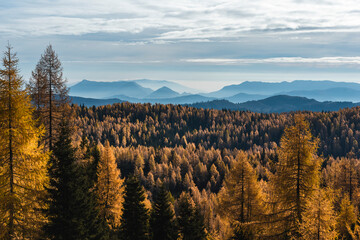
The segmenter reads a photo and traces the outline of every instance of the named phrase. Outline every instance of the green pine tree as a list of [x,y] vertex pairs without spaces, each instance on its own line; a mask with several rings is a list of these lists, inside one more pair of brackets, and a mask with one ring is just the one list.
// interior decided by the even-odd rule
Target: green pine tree
[[199,240],[206,239],[206,235],[204,223],[204,220],[197,207],[192,199],[188,193],[182,193],[179,199],[178,208],[178,221],[181,239],[186,240]]
[[178,236],[173,207],[171,201],[171,196],[170,191],[169,193],[163,185],[159,190],[154,200],[150,219],[150,223],[152,234],[152,239],[157,240],[176,240]]
[[128,240],[149,240],[148,227],[148,210],[145,205],[145,193],[143,188],[140,184],[138,179],[134,177],[131,177],[126,180],[124,195],[123,210],[123,214],[121,220],[120,235],[121,239]]
[[75,151],[71,143],[69,122],[63,121],[60,127],[60,136],[54,147],[53,155],[50,162],[49,174],[50,176],[50,186],[48,190],[50,199],[48,212],[49,222],[46,228],[46,232],[51,239],[67,240],[76,239],[102,239],[101,226],[96,209],[95,199],[94,195],[90,191],[91,183],[85,171],[85,166],[79,165],[75,156]]

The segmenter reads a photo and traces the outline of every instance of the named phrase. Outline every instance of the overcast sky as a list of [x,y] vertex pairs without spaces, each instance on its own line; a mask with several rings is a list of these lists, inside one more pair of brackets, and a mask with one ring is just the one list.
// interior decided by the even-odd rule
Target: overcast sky
[[358,0],[239,0],[235,1],[225,0],[119,0],[16,0],[0,2],[0,42],[4,47],[9,40],[19,55],[22,76],[27,80],[47,44],[51,43],[62,61],[65,75],[71,84],[83,79],[104,81],[143,78],[173,80],[198,89],[209,91],[231,83],[240,83],[247,80],[270,81],[289,81],[299,79],[349,81],[360,82],[360,5]]

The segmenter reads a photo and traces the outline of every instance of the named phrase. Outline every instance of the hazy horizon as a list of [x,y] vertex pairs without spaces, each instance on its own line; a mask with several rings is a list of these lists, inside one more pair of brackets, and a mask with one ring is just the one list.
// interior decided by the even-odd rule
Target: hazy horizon
[[100,81],[112,81],[124,79],[156,79],[174,81],[204,91],[213,91],[230,84],[238,84],[244,81],[291,81],[299,79],[360,82],[360,14],[360,6],[356,0],[339,1],[333,0],[315,1],[305,0],[280,0],[275,3],[261,0],[239,2],[227,0],[196,1],[182,0],[173,3],[161,0],[154,1],[108,0],[100,1],[40,0],[20,0],[0,3],[1,16],[0,43],[4,48],[9,40],[20,59],[21,74],[27,80],[47,45],[51,43],[61,59],[64,69],[64,76],[68,78],[70,84],[86,79]]
[[[70,87],[77,84],[84,80],[92,81],[97,82],[106,82],[127,81],[147,80],[156,81],[165,81],[177,83],[195,90],[198,90],[199,93],[208,93],[219,90],[226,86],[233,85],[237,85],[247,81],[254,82],[261,82],[278,83],[283,82],[304,81],[326,81],[343,82],[356,83],[360,84],[360,82],[352,81],[340,81],[325,79],[300,79],[288,80],[270,81],[253,80],[237,81],[223,81],[218,83],[211,86],[206,86],[207,88],[202,90],[201,85],[204,82],[198,81],[199,87],[197,88],[195,83],[195,88],[194,85],[194,81],[175,80],[159,79],[154,79],[142,78],[140,79],[130,79],[108,80],[104,80],[84,79],[73,82],[67,82],[67,85]],[[154,88],[152,89],[156,90],[159,88]]]

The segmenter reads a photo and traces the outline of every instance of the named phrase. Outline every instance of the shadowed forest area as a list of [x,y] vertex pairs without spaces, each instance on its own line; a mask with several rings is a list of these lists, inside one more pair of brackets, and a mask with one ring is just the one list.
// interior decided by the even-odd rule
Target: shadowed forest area
[[60,60],[50,44],[41,56],[28,82],[22,79],[16,54],[9,45],[5,51],[0,72],[0,239],[97,239],[144,240],[181,239],[185,240],[218,239],[360,239],[360,154],[359,149],[360,127],[360,108],[345,109],[335,112],[295,112],[279,114],[263,114],[244,111],[207,110],[177,105],[143,104],[122,103],[97,107],[86,107],[71,104]]

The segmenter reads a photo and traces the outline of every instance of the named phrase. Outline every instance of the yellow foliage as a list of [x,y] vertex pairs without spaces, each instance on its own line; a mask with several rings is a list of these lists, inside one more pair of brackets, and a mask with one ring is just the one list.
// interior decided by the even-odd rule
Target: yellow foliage
[[351,234],[351,228],[355,225],[356,221],[355,209],[354,207],[347,196],[345,196],[342,200],[340,206],[340,210],[339,214],[337,218],[337,228],[339,235],[343,238],[348,239]]
[[303,220],[300,226],[300,234],[302,235],[302,239],[308,239],[327,240],[336,239],[337,235],[336,228],[336,220],[335,213],[333,207],[333,199],[332,192],[327,189],[322,189],[318,188],[312,196],[307,199],[306,208],[303,214]]
[[111,230],[120,227],[120,220],[122,212],[123,194],[124,188],[123,186],[124,180],[120,178],[120,171],[117,166],[114,154],[108,142],[106,142],[105,147],[101,148],[101,155],[99,163],[97,170],[97,180],[95,192],[97,197],[100,214],[107,222]]
[[[241,151],[237,156],[237,162],[229,173],[225,178],[224,185],[219,194],[219,212],[228,219],[233,226],[242,223],[246,223],[252,228],[258,227],[259,225],[251,226],[252,223],[259,220],[264,211],[263,200],[259,182],[257,180],[257,176],[255,171],[250,164],[245,153]],[[259,233],[259,229],[255,230]]]
[[16,55],[11,53],[11,47],[9,46],[3,60],[3,64],[6,69],[0,71],[0,170],[0,239],[9,239],[14,238],[29,239],[38,238],[43,224],[46,220],[41,210],[46,207],[42,201],[45,194],[45,188],[48,184],[47,167],[49,155],[39,143],[41,137],[44,133],[43,128],[37,128],[32,117],[33,110],[27,92],[22,89],[23,82],[20,76],[18,75]]
[[275,187],[275,195],[278,201],[279,209],[275,210],[280,213],[279,216],[283,221],[283,231],[292,234],[298,231],[299,223],[302,223],[302,216],[306,208],[306,199],[311,196],[314,190],[319,184],[320,158],[316,155],[319,139],[314,139],[311,134],[309,124],[300,113],[294,116],[294,125],[286,128],[284,133],[281,139],[279,151],[279,162],[277,166],[277,171],[275,175],[272,179],[273,186]]

